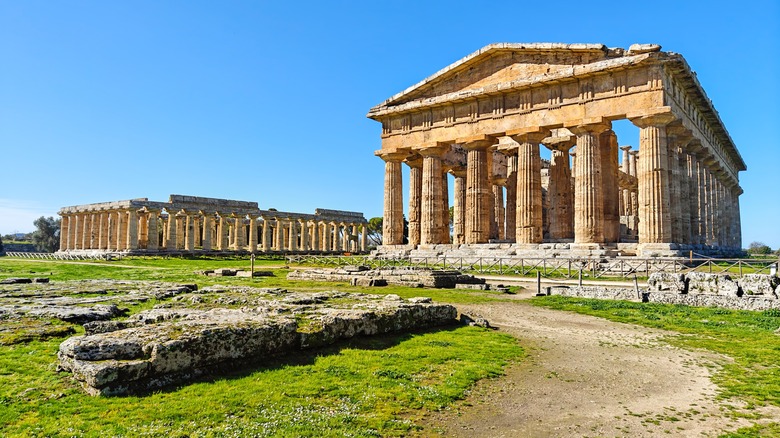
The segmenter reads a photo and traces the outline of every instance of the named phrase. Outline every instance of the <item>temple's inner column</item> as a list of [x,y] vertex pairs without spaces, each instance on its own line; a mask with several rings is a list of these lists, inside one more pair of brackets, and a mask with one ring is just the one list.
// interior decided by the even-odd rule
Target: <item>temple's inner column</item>
[[284,226],[280,218],[274,218],[275,225],[274,230],[274,249],[277,251],[283,251],[285,247],[284,242]]
[[618,140],[616,134],[611,129],[601,133],[599,141],[602,157],[602,181],[604,209],[604,241],[607,243],[618,243],[620,235],[619,189],[618,176]]
[[448,177],[448,169],[442,167],[441,186],[441,203],[439,209],[441,216],[442,228],[441,226],[438,242],[446,244],[450,243],[450,229],[449,225],[450,221],[449,208],[449,200]]
[[252,215],[248,215],[249,219],[249,227],[248,246],[248,250],[253,254],[257,252],[258,240],[258,232],[257,224],[258,216]]
[[542,133],[527,133],[525,134],[511,136],[518,144],[517,180],[516,193],[516,226],[515,239],[517,244],[537,244],[543,242],[542,188],[541,183],[541,160],[539,148],[539,143],[546,136]]
[[332,251],[332,242],[330,237],[332,232],[331,228],[330,223],[326,221],[327,222],[323,222],[322,246],[323,252],[328,252]]
[[403,205],[401,160],[404,158],[402,154],[385,154],[380,157],[385,160],[384,205],[383,232],[383,245],[396,245],[403,244]]
[[576,207],[574,219],[575,244],[599,244],[604,242],[604,206],[601,169],[602,162],[599,141],[600,134],[611,127],[606,123],[580,124],[568,129],[577,136],[577,144],[575,174],[575,203]]
[[454,169],[453,172],[454,177],[453,222],[453,244],[461,244],[465,243],[465,216],[466,194],[466,169]]
[[297,221],[293,219],[289,219],[288,222],[289,231],[288,234],[288,249],[291,251],[297,251],[298,247],[297,242],[298,244]]
[[489,221],[491,204],[491,192],[488,179],[488,148],[496,141],[486,136],[480,136],[480,139],[459,141],[467,152],[466,202],[465,240],[467,244],[488,243],[489,237],[490,225]]
[[[629,165],[630,175],[638,179],[637,168],[637,163],[639,152],[638,150],[633,150],[629,152]],[[638,187],[637,190],[631,190],[631,215],[638,218],[639,212],[638,191]]]
[[148,209],[148,221],[147,228],[148,226],[147,235],[148,237],[146,249],[155,251],[159,249],[160,238],[159,237],[159,218],[160,210]]
[[630,120],[640,128],[640,139],[638,167],[639,201],[639,244],[649,244],[672,243],[672,235],[668,163],[669,165],[666,125],[675,119],[672,114],[658,114],[660,115],[645,116]]
[[[621,195],[622,197],[622,208],[620,214],[624,216],[630,215],[631,207],[631,202],[630,189],[624,188]],[[622,163],[621,169],[626,175],[630,175],[629,152],[631,150],[631,146],[621,146],[619,150],[622,150]]]
[[517,186],[517,179],[518,159],[516,150],[505,151],[507,163],[506,195],[505,210],[505,239],[512,242],[516,242],[516,224]]
[[424,148],[418,151],[423,156],[422,181],[422,194],[420,228],[420,243],[424,245],[441,243],[442,232],[441,231],[444,225],[442,221],[443,216],[441,210],[443,204],[442,195],[442,181],[443,171],[441,157],[446,147],[438,146]]
[[220,217],[219,222],[218,238],[220,251],[227,251],[229,248],[229,234],[228,213],[224,212],[218,213]]
[[548,189],[549,204],[549,236],[551,240],[556,241],[572,239],[574,235],[573,218],[573,194],[571,188],[571,174],[569,164],[569,151],[576,141],[574,137],[568,136],[566,137],[549,137],[543,140],[545,146],[551,149],[550,178]]
[[270,229],[269,220],[270,222],[269,216],[261,216],[263,221],[262,230],[262,238],[261,247],[263,252],[269,252],[271,248],[269,235]]
[[409,206],[408,229],[408,241],[411,246],[415,247],[421,243],[421,217],[422,191],[423,159],[419,157],[415,157],[415,159],[407,160],[407,164],[410,168],[409,187]]
[[496,238],[500,240],[505,240],[505,214],[503,186],[499,184],[492,184],[494,214],[497,233]]

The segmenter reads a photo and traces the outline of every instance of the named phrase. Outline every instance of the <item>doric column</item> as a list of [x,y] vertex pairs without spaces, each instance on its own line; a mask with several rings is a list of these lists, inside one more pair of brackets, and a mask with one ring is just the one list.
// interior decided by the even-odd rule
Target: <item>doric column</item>
[[219,251],[227,251],[229,248],[229,227],[227,213],[224,212],[220,213],[218,211],[219,217],[218,237],[219,247]]
[[320,229],[320,225],[317,219],[313,220],[312,233],[312,238],[311,236],[312,244],[312,251],[320,251],[321,249],[320,240],[321,242]]
[[138,216],[137,211],[132,207],[127,213],[127,233],[125,241],[126,243],[125,248],[128,250],[136,250],[138,247]]
[[99,243],[98,246],[99,249],[104,250],[108,248],[108,216],[106,212],[102,211],[97,214],[99,215],[98,238]]
[[202,221],[200,215],[200,213],[196,213],[193,217],[193,233],[194,237],[193,250],[196,248],[202,248],[202,237],[203,233],[202,226]]
[[716,180],[711,167],[708,166],[706,173],[707,183],[707,196],[708,210],[707,233],[707,243],[712,246],[717,246],[716,232],[717,224],[717,198],[716,194],[717,190],[716,185]]
[[543,242],[543,224],[542,201],[541,172],[541,159],[539,149],[539,144],[546,135],[540,132],[519,134],[510,136],[518,143],[517,156],[516,215],[516,224],[515,239],[517,244],[537,244]]
[[404,154],[383,154],[379,156],[385,161],[384,202],[383,233],[383,245],[396,245],[403,244],[403,208],[402,179],[401,162],[404,158]]
[[479,136],[474,138],[460,139],[456,142],[462,144],[467,153],[466,199],[465,218],[465,243],[469,244],[480,243],[487,243],[489,238],[490,225],[489,221],[492,195],[489,185],[488,164],[488,148],[496,142],[493,138],[485,136]]
[[294,219],[288,219],[288,230],[289,228],[288,237],[288,249],[291,251],[297,251],[298,247],[298,240],[297,221]]
[[186,212],[184,218],[185,237],[184,248],[185,251],[194,251],[195,247],[195,230],[194,217],[191,212]]
[[202,244],[202,250],[207,252],[212,250],[212,236],[214,212],[203,211],[201,212],[202,216],[202,225],[203,229]]
[[250,214],[249,217],[249,226],[248,249],[253,255],[257,250],[258,237],[257,232],[257,221],[258,217]]
[[271,248],[271,244],[269,236],[269,233],[271,229],[269,222],[270,220],[268,216],[261,216],[263,221],[262,232],[262,240],[261,247],[263,252],[268,252]]
[[517,180],[518,158],[516,151],[512,150],[507,152],[507,178],[506,183],[505,220],[505,239],[512,242],[516,242],[516,224],[517,186]]
[[121,210],[115,212],[115,216],[117,220],[116,234],[116,244],[115,249],[119,251],[124,250],[126,246],[127,230],[127,216],[125,211]]
[[439,209],[441,213],[441,221],[443,225],[440,231],[439,243],[450,244],[450,229],[449,225],[450,223],[449,204],[448,181],[448,171],[443,168],[442,170],[441,185],[441,205]]
[[368,230],[367,229],[367,224],[363,223],[365,224],[361,224],[360,231],[361,229],[360,251],[362,252],[366,252],[368,244],[367,243],[367,238],[368,240],[367,234]]
[[148,227],[147,236],[148,234],[147,250],[156,251],[159,249],[159,238],[158,219],[160,211],[152,209],[148,209]]
[[466,194],[466,170],[462,169],[453,170],[454,180],[454,194],[453,217],[453,244],[461,244],[465,243],[465,216]]
[[59,247],[61,251],[65,251],[69,249],[68,247],[69,243],[69,236],[70,230],[69,232],[70,216],[67,214],[61,214],[62,218],[61,220],[60,237],[60,243]]
[[[622,189],[622,201],[623,209],[621,210],[621,214],[626,216],[631,214],[631,191],[628,189]],[[631,150],[631,146],[622,146],[619,148],[623,151],[622,154],[622,167],[621,169],[625,174],[630,175],[630,164],[629,151]]]
[[688,172],[688,166],[689,154],[685,151],[684,147],[687,142],[683,141],[679,152],[677,164],[677,173],[679,182],[681,225],[681,243],[688,245],[691,243],[692,218],[690,204],[690,178]]
[[97,249],[97,237],[98,229],[97,231],[98,222],[97,215],[93,212],[88,215],[88,223],[89,233],[88,240],[89,248],[93,249]]
[[301,250],[305,251],[309,250],[309,240],[307,223],[304,219],[300,219],[299,222],[300,230],[300,234]]
[[674,120],[674,115],[668,113],[638,117],[630,120],[640,128],[640,139],[638,167],[639,203],[639,244],[649,244],[672,243],[672,230],[670,206],[670,195],[668,166],[669,162],[666,129],[666,125]]
[[178,251],[184,249],[187,235],[187,230],[186,217],[184,211],[180,211],[175,214],[175,225],[177,230],[176,234],[175,247]]
[[587,123],[568,128],[577,136],[577,142],[574,197],[576,207],[574,217],[574,238],[576,244],[598,244],[604,242],[604,203],[601,171],[602,163],[599,141],[600,134],[611,127],[606,123]]
[[322,247],[322,252],[330,252],[332,248],[330,236],[331,233],[330,224],[329,222],[323,222]]
[[80,249],[81,242],[79,229],[80,227],[80,214],[77,213],[72,215],[71,228],[70,233],[71,231],[71,243],[72,249]]
[[167,227],[166,238],[166,249],[169,251],[173,251],[177,249],[177,242],[178,238],[177,233],[177,221],[176,214],[173,210],[169,210],[168,213]]
[[277,218],[274,218],[275,225],[274,230],[274,246],[276,251],[282,251],[285,249],[284,238],[284,225],[281,219]]
[[505,239],[505,214],[503,186],[496,184],[492,185],[494,216],[497,229],[497,237],[500,241]]
[[342,248],[341,241],[341,233],[340,224],[336,223],[332,223],[332,227],[333,231],[332,235],[333,241],[333,250],[336,252],[341,252]]
[[422,195],[423,179],[422,181],[423,169],[423,158],[416,157],[415,159],[407,160],[407,164],[410,168],[409,187],[409,198],[408,237],[409,245],[415,247],[421,243],[421,215]]
[[89,213],[84,213],[81,217],[81,224],[82,228],[81,233],[81,249],[89,249],[89,235],[90,231],[89,226]]
[[602,181],[604,209],[604,241],[607,243],[618,243],[620,234],[619,190],[618,173],[618,142],[616,134],[611,130],[607,130],[601,134],[599,139],[602,164]]
[[442,229],[444,226],[441,219],[443,218],[441,209],[443,204],[442,195],[442,177],[443,173],[441,157],[444,151],[447,146],[436,145],[418,150],[423,159],[422,178],[422,194],[420,228],[420,243],[424,245],[435,244],[441,243]]
[[550,175],[548,190],[549,203],[549,236],[551,240],[571,239],[574,237],[573,196],[571,184],[571,175],[569,163],[569,151],[576,142],[576,137],[568,136],[566,137],[551,137],[543,140],[545,146],[551,149]]

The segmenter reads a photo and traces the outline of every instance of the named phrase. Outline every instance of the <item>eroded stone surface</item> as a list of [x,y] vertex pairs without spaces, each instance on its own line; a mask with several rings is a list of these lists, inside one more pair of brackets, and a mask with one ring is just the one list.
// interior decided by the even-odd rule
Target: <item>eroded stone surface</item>
[[95,395],[119,395],[149,390],[228,368],[259,362],[271,356],[301,349],[329,345],[339,340],[362,335],[373,335],[436,326],[455,322],[457,311],[452,306],[433,303],[427,298],[405,300],[395,295],[346,294],[342,292],[290,293],[283,289],[214,286],[175,297],[169,301],[120,321],[101,321],[85,324],[87,335],[73,337],[62,343],[58,354],[61,370],[72,372],[88,393]]
[[334,281],[350,282],[354,285],[369,286],[379,286],[390,284],[414,287],[455,288],[457,284],[484,284],[485,280],[454,270],[439,270],[427,268],[407,267],[379,269],[369,269],[365,267],[347,267],[332,269],[316,269],[296,270],[289,273],[287,278],[293,280]]

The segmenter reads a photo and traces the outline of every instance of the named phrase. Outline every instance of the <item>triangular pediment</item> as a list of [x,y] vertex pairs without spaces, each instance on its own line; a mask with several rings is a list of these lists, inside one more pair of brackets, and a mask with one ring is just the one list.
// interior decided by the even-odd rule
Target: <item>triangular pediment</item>
[[604,44],[516,43],[501,43],[487,46],[450,65],[415,85],[385,101],[381,106],[389,106],[402,104],[414,100],[431,98],[448,94],[483,89],[492,85],[554,74],[577,65],[582,65],[601,61],[609,57],[611,51]]

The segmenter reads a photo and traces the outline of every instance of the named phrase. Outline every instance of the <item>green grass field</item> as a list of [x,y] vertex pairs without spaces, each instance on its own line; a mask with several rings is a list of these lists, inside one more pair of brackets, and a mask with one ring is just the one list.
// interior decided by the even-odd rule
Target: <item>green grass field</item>
[[[514,338],[488,329],[456,326],[439,330],[356,339],[323,350],[307,351],[214,379],[208,379],[143,396],[103,398],[87,396],[67,374],[56,372],[58,344],[71,333],[82,334],[82,327],[55,321],[0,321],[0,436],[175,436],[400,436],[416,429],[415,420],[428,411],[440,409],[460,398],[479,379],[501,375],[505,366],[524,357],[523,350]],[[198,270],[224,267],[249,269],[249,259],[126,259],[108,262],[35,261],[0,257],[0,277],[49,277],[52,281],[83,279],[129,279],[197,283],[200,287],[213,284],[282,287],[298,291],[341,290],[351,292],[394,293],[405,297],[424,296],[447,302],[480,302],[503,299],[503,295],[494,293],[390,287],[375,289],[352,287],[345,283],[289,282],[285,277],[288,271],[283,260],[257,260],[255,269],[272,270],[275,276],[254,278],[209,277],[193,274]],[[130,309],[131,314],[156,304],[151,301]]]

